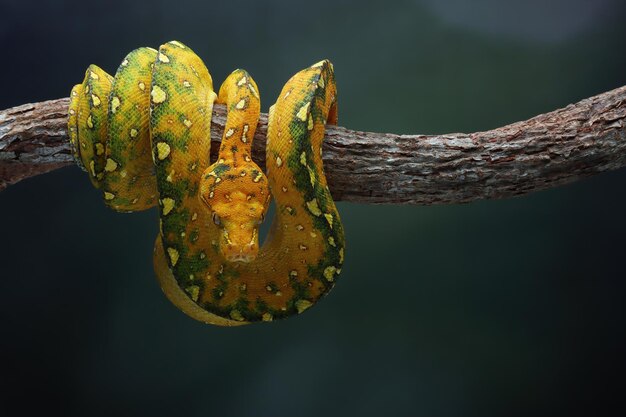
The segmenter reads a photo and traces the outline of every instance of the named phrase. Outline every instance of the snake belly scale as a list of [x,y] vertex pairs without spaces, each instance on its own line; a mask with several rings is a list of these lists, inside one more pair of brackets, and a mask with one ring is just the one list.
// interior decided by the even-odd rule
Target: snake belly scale
[[[160,226],[154,249],[154,268],[160,284],[167,297],[186,314],[205,323],[228,326],[285,318],[305,311],[331,290],[340,272],[344,258],[344,232],[337,210],[327,185],[322,162],[322,144],[326,124],[337,122],[336,89],[332,64],[326,59],[295,74],[284,86],[275,104],[270,107],[266,149],[266,175],[251,158],[251,147],[260,113],[259,90],[252,77],[245,70],[236,70],[228,76],[216,94],[210,73],[200,58],[188,46],[173,40],[156,49],[140,48],[128,54],[113,77],[95,65],[88,66],[83,82],[71,91],[68,124],[70,145],[78,165],[86,171],[93,185],[102,191],[105,203],[115,211],[132,212],[157,206],[160,214]],[[217,161],[210,161],[210,126],[214,101],[227,107],[227,119]],[[266,242],[259,246],[258,229],[273,197],[276,211]]]

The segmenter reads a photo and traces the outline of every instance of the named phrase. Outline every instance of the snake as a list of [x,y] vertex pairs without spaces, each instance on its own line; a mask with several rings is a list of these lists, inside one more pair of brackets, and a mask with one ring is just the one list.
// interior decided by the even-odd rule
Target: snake
[[[187,315],[204,323],[225,326],[272,321],[298,315],[311,307],[334,287],[344,262],[344,230],[323,170],[322,147],[326,125],[337,123],[337,91],[332,62],[323,60],[292,75],[268,112],[265,173],[252,158],[252,146],[260,116],[260,96],[258,86],[247,71],[238,69],[229,74],[216,93],[207,66],[188,46],[178,41],[170,41],[155,49],[144,47],[133,50],[123,60],[113,77],[94,64],[87,68],[83,81],[72,88],[68,113],[68,138],[76,164],[85,171],[94,187],[101,191],[104,203],[117,212],[135,212],[157,207],[159,212],[159,231],[154,244],[153,263],[157,279],[167,298]],[[212,161],[210,155],[212,113],[215,102],[224,105],[228,111],[217,159]],[[265,242],[259,242],[259,225],[264,222],[272,199],[276,208]]]

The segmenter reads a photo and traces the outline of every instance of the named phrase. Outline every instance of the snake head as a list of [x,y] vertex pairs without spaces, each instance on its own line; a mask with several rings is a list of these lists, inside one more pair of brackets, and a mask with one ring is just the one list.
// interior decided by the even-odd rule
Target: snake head
[[271,196],[267,179],[259,167],[254,163],[236,167],[220,162],[212,165],[203,173],[200,186],[200,198],[207,206],[211,212],[213,221],[220,229],[219,249],[225,259],[229,261],[249,262],[255,259],[259,251],[258,229],[265,217]]

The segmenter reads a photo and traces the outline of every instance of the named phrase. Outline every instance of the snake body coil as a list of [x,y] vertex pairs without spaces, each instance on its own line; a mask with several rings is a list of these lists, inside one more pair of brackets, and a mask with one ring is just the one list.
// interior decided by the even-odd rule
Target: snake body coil
[[[160,212],[160,232],[154,247],[154,266],[160,284],[168,298],[186,314],[203,322],[220,325],[235,325],[258,321],[270,321],[300,313],[310,307],[333,287],[344,259],[344,236],[341,222],[327,185],[322,163],[321,149],[326,123],[337,123],[336,92],[332,64],[322,61],[296,74],[287,82],[275,104],[270,108],[266,151],[267,177],[251,158],[251,146],[260,113],[260,100],[257,85],[247,72],[237,69],[223,83],[217,95],[214,91],[212,79],[202,60],[182,43],[172,40],[158,49],[140,48],[128,54],[113,77],[93,64],[88,68],[83,82],[72,89],[68,122],[69,138],[77,163],[86,170],[94,186],[102,190],[105,203],[114,210],[128,212],[142,210],[158,205]],[[227,106],[227,119],[217,162],[209,160],[212,106],[215,100]],[[258,227],[265,215],[272,195],[275,201],[276,213],[266,242],[259,248]]]

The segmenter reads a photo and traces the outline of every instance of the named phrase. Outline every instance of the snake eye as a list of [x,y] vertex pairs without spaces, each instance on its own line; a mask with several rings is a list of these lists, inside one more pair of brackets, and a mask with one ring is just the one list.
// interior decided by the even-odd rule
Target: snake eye
[[213,212],[212,215],[212,219],[214,223],[215,224],[219,226],[221,224],[219,216],[218,217],[217,213]]

